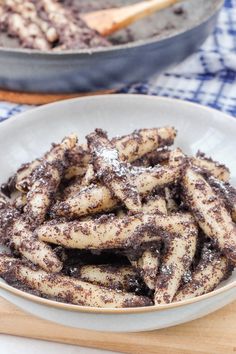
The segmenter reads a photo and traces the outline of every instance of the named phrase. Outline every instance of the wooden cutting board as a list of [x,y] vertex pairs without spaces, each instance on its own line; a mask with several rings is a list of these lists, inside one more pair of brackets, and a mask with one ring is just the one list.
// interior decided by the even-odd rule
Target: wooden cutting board
[[235,302],[216,312],[203,318],[178,326],[166,329],[148,332],[136,333],[124,333],[126,334],[98,332],[69,328],[51,323],[37,318],[26,313],[4,300],[0,298],[0,333],[40,339],[90,347],[116,351],[124,353],[140,354],[221,354],[236,353],[236,302]]
[[78,97],[93,96],[97,95],[110,94],[115,92],[115,90],[106,90],[94,92],[85,93],[59,94],[54,94],[32,93],[20,92],[12,91],[8,91],[0,90],[0,101],[5,101],[18,104],[35,105],[41,105],[51,103],[62,100]]

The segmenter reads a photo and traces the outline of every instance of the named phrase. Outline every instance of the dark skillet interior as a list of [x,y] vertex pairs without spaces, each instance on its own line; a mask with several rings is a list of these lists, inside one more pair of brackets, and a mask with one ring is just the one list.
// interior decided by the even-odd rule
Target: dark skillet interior
[[[172,36],[177,32],[181,32],[191,28],[192,27],[201,22],[211,14],[212,14],[221,1],[219,0],[187,0],[189,1],[184,1],[170,8],[157,13],[139,21],[126,29],[118,32],[110,37],[111,40],[114,45],[120,44],[124,44],[141,40],[149,39],[154,37],[157,40]],[[64,0],[65,6],[73,6],[81,12],[87,12],[103,8],[119,7],[131,4],[136,2],[139,0]],[[19,48],[20,46],[18,40],[9,37],[4,33],[0,33],[0,46],[7,48]]]
[[[116,45],[110,47],[56,52],[42,52],[26,49],[18,49],[19,45],[16,40],[6,38],[5,34],[0,34],[0,42],[5,47],[0,50],[0,89],[29,92],[46,93],[86,93],[105,90],[118,90],[128,85],[147,80],[171,66],[180,62],[197,50],[214,28],[217,19],[218,11],[224,0],[188,0],[182,3],[151,16],[138,22],[127,29],[115,34],[111,39]],[[82,9],[103,7],[104,1],[72,0]],[[136,0],[123,1],[119,0],[105,0],[106,6],[118,6],[135,2]]]

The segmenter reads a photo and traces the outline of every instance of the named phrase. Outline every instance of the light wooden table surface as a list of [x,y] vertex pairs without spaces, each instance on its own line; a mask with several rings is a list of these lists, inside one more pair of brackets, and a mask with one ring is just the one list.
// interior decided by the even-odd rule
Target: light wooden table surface
[[87,330],[80,330],[57,325],[37,318],[23,312],[13,305],[0,298],[0,306],[1,310],[0,321],[0,333],[39,339],[84,346],[87,347],[105,349],[124,353],[139,354],[198,354],[221,354],[236,353],[236,302],[235,302],[212,314],[200,319],[178,326],[156,331],[137,333],[127,333],[123,334],[119,333],[92,332]]

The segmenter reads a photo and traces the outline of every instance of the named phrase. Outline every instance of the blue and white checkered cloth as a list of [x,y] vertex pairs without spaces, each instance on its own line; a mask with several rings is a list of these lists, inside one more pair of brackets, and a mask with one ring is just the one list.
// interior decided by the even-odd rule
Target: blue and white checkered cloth
[[[201,48],[197,52],[173,69],[168,71],[154,79],[147,82],[139,83],[126,88],[121,92],[138,93],[170,97],[196,102],[215,108],[230,114],[236,117],[236,0],[226,0],[223,8],[220,13],[218,22],[213,34],[209,37]],[[30,107],[0,102],[0,121],[7,119],[13,115],[28,109]]]

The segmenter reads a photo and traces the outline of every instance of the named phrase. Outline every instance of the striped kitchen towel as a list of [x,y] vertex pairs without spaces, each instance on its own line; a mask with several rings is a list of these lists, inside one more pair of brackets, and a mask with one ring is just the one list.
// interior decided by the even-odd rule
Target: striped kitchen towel
[[223,8],[220,13],[217,25],[214,32],[197,52],[173,69],[148,82],[136,84],[122,91],[124,92],[139,93],[153,95],[163,96],[182,99],[199,103],[221,110],[236,117],[236,0],[227,0]]

